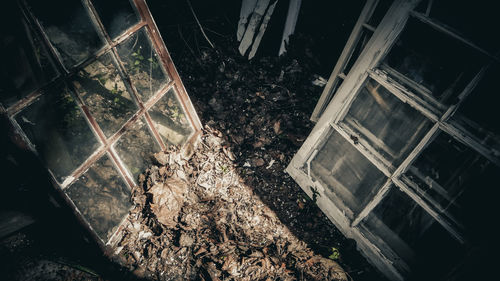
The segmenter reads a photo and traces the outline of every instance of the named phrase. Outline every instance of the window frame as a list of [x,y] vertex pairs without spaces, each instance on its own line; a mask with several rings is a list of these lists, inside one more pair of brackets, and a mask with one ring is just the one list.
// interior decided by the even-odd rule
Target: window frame
[[[129,2],[137,16],[138,21],[113,39],[108,34],[91,0],[81,0],[82,5],[103,43],[103,47],[98,50],[87,58],[68,69],[55,48],[51,43],[42,25],[31,11],[25,0],[19,0],[18,4],[24,20],[33,26],[37,33],[41,35],[44,45],[48,50],[51,59],[60,75],[41,87],[36,89],[20,100],[6,108],[0,103],[0,113],[7,116],[16,133],[35,155],[38,155],[35,145],[31,142],[15,119],[16,115],[36,101],[45,94],[45,89],[56,83],[64,83],[70,90],[75,101],[85,120],[98,141],[99,147],[60,183],[49,169],[50,179],[55,188],[72,209],[78,219],[89,231],[99,246],[103,249],[109,246],[114,246],[120,239],[125,216],[112,236],[106,241],[99,237],[68,195],[64,191],[75,182],[94,164],[103,156],[107,155],[130,191],[136,185],[136,181],[128,170],[113,147],[121,137],[139,120],[144,119],[148,130],[161,150],[167,150],[168,144],[162,140],[149,114],[149,110],[166,94],[173,89],[192,131],[180,150],[189,151],[188,147],[194,146],[201,133],[201,123],[188,96],[185,88],[174,65],[145,0],[130,0]],[[69,80],[85,67],[106,53],[110,54],[118,66],[117,69],[131,96],[137,107],[134,112],[121,126],[122,127],[107,138],[103,132],[79,93]],[[158,62],[170,80],[152,95],[147,101],[143,102],[140,97],[135,86],[131,81],[115,47],[143,29],[151,44],[152,50],[157,53]]]
[[[394,280],[403,280],[408,267],[390,248],[378,247],[373,243],[374,238],[361,229],[360,224],[386,196],[391,189],[391,185],[401,190],[421,207],[452,235],[459,243],[467,243],[467,239],[456,224],[440,212],[438,207],[425,201],[408,183],[407,179],[403,175],[420,154],[434,139],[440,132],[448,134],[458,141],[469,147],[496,165],[500,167],[500,153],[482,144],[473,134],[468,132],[451,118],[484,75],[493,61],[498,63],[498,57],[488,52],[441,24],[427,17],[433,5],[431,0],[425,14],[414,11],[421,0],[408,0],[406,1],[395,1],[386,14],[352,68],[340,85],[309,136],[292,160],[286,170],[291,176],[311,198],[315,193],[316,203],[335,225],[347,236],[356,240],[360,249],[378,269]],[[382,62],[404,30],[409,18],[415,18],[437,30],[444,36],[450,36],[490,59],[479,71],[458,95],[458,102],[449,106],[439,106],[425,100],[415,92],[395,81],[388,72],[383,69]],[[373,79],[403,102],[411,106],[432,122],[432,126],[397,167],[393,167],[360,136],[352,137],[352,132],[341,123],[353,101],[368,79]],[[309,164],[321,148],[325,136],[329,135],[329,130],[336,130],[350,143],[389,178],[378,190],[361,211],[351,220],[346,215],[346,205],[333,203],[325,192],[327,188],[311,177]],[[348,42],[332,74],[313,115],[319,115],[318,109],[321,103],[326,103],[324,95],[328,92],[333,95],[331,91],[338,82],[339,69],[345,66],[346,55],[352,45]],[[369,0],[349,40],[353,37],[359,28],[358,24],[364,22],[366,15],[364,11],[374,3]],[[307,169],[303,170],[305,164]]]

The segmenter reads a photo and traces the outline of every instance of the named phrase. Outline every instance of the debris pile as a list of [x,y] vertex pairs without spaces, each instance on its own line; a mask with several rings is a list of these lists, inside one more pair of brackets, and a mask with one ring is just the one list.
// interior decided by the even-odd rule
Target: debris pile
[[317,255],[289,231],[287,227],[281,223],[275,213],[247,186],[239,176],[233,161],[235,157],[221,138],[221,133],[207,126],[196,151],[188,160],[180,151],[162,152],[156,155],[157,166],[153,166],[140,176],[140,184],[131,192],[134,206],[126,220],[122,238],[114,254],[138,276],[162,280],[347,280],[347,275],[335,261]]

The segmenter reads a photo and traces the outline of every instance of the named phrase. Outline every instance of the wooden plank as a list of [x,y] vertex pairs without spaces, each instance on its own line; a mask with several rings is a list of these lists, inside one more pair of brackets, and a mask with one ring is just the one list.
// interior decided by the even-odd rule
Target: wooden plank
[[261,22],[264,15],[269,5],[270,0],[258,0],[251,18],[246,29],[242,39],[238,48],[241,55],[244,56],[248,49],[252,44],[257,27]]
[[375,196],[373,196],[363,209],[357,216],[353,221],[351,224],[351,228],[356,226],[373,210],[388,193],[389,190],[392,184],[392,180],[388,179],[385,184],[381,187]]
[[299,13],[301,5],[302,0],[290,0],[289,5],[287,16],[283,33],[281,41],[281,43],[279,51],[279,56],[280,56],[286,52],[286,45],[288,44],[289,40],[289,36],[293,34],[294,32]]
[[344,72],[344,69],[354,51],[356,45],[361,37],[361,32],[364,24],[371,16],[376,7],[378,0],[368,0],[363,9],[359,17],[337,62],[319,99],[310,118],[314,122],[318,121],[320,117],[330,101],[334,93],[333,92],[338,82],[338,75]]
[[279,1],[277,0],[272,4],[270,5],[259,28],[259,32],[254,41],[250,52],[248,56],[249,60],[253,58],[255,55],[262,39],[272,15],[276,5]]
[[242,0],[242,5],[240,11],[240,18],[238,23],[237,34],[237,40],[240,41],[242,40],[248,21],[248,18],[252,12],[255,8],[257,1],[258,0]]

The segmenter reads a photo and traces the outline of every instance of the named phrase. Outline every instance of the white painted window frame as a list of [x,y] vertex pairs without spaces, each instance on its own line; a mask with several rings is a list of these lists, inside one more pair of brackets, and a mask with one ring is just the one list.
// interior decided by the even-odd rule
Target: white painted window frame
[[[374,239],[380,239],[366,232],[360,223],[381,201],[388,193],[392,186],[397,187],[415,201],[461,243],[466,241],[454,221],[442,214],[437,206],[429,204],[408,183],[408,179],[402,175],[439,132],[445,132],[476,151],[495,164],[500,166],[500,154],[489,147],[485,146],[471,134],[450,118],[481,78],[489,65],[483,67],[458,96],[459,102],[448,107],[421,97],[425,90],[415,89],[409,90],[395,81],[390,75],[379,66],[404,28],[408,19],[413,17],[441,32],[445,36],[451,36],[493,60],[498,62],[498,57],[485,51],[470,41],[428,18],[429,6],[425,15],[414,11],[420,0],[395,1],[388,11],[350,71],[348,75],[343,75],[343,81],[307,139],[292,160],[286,170],[311,198],[316,198],[316,203],[335,225],[348,237],[355,239],[359,248],[378,269],[394,280],[403,280],[405,271],[409,268],[389,247],[375,245]],[[373,79],[387,89],[399,99],[414,108],[434,123],[432,127],[399,166],[394,167],[380,155],[360,135],[353,139],[351,131],[341,122],[349,109],[352,102],[368,78]],[[342,204],[335,203],[329,197],[332,192],[311,177],[310,164],[331,130],[335,130],[362,153],[366,158],[388,177],[386,183],[381,186],[377,192],[358,214],[351,221],[345,213],[350,211]],[[370,11],[377,1],[368,1],[334,70],[313,115],[318,117],[320,104],[328,102],[326,94],[333,95],[332,90],[339,81],[339,76],[351,54],[360,29]]]

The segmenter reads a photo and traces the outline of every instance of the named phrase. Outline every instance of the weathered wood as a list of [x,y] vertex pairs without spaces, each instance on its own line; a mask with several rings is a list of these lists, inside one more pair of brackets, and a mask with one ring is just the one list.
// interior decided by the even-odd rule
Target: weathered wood
[[270,0],[258,0],[252,15],[239,46],[239,50],[240,54],[244,56],[248,49],[252,44],[256,30],[258,26],[261,22],[264,15],[269,5]]
[[363,26],[372,14],[379,0],[368,0],[363,9],[359,17],[337,62],[334,68],[318,102],[310,118],[314,122],[318,121],[331,99],[334,93],[333,92],[339,82],[337,78],[339,74],[343,74],[345,66],[346,66],[349,59],[354,51],[356,45],[361,37],[361,33]]
[[242,5],[240,11],[240,18],[238,23],[237,36],[237,40],[240,41],[242,40],[248,21],[248,18],[252,12],[255,8],[257,1],[258,0],[242,0]]
[[302,0],[290,0],[289,5],[287,16],[280,46],[279,53],[280,56],[286,52],[286,45],[288,44],[290,35],[292,35],[294,32],[300,9]]
[[278,2],[278,0],[277,0],[272,4],[270,5],[259,28],[259,32],[254,41],[250,52],[248,56],[248,59],[252,59],[255,55],[259,46],[263,36],[267,28],[267,26],[269,22],[274,11],[275,7]]
[[8,236],[35,222],[35,220],[30,216],[20,212],[14,211],[9,211],[0,213],[0,239]]

